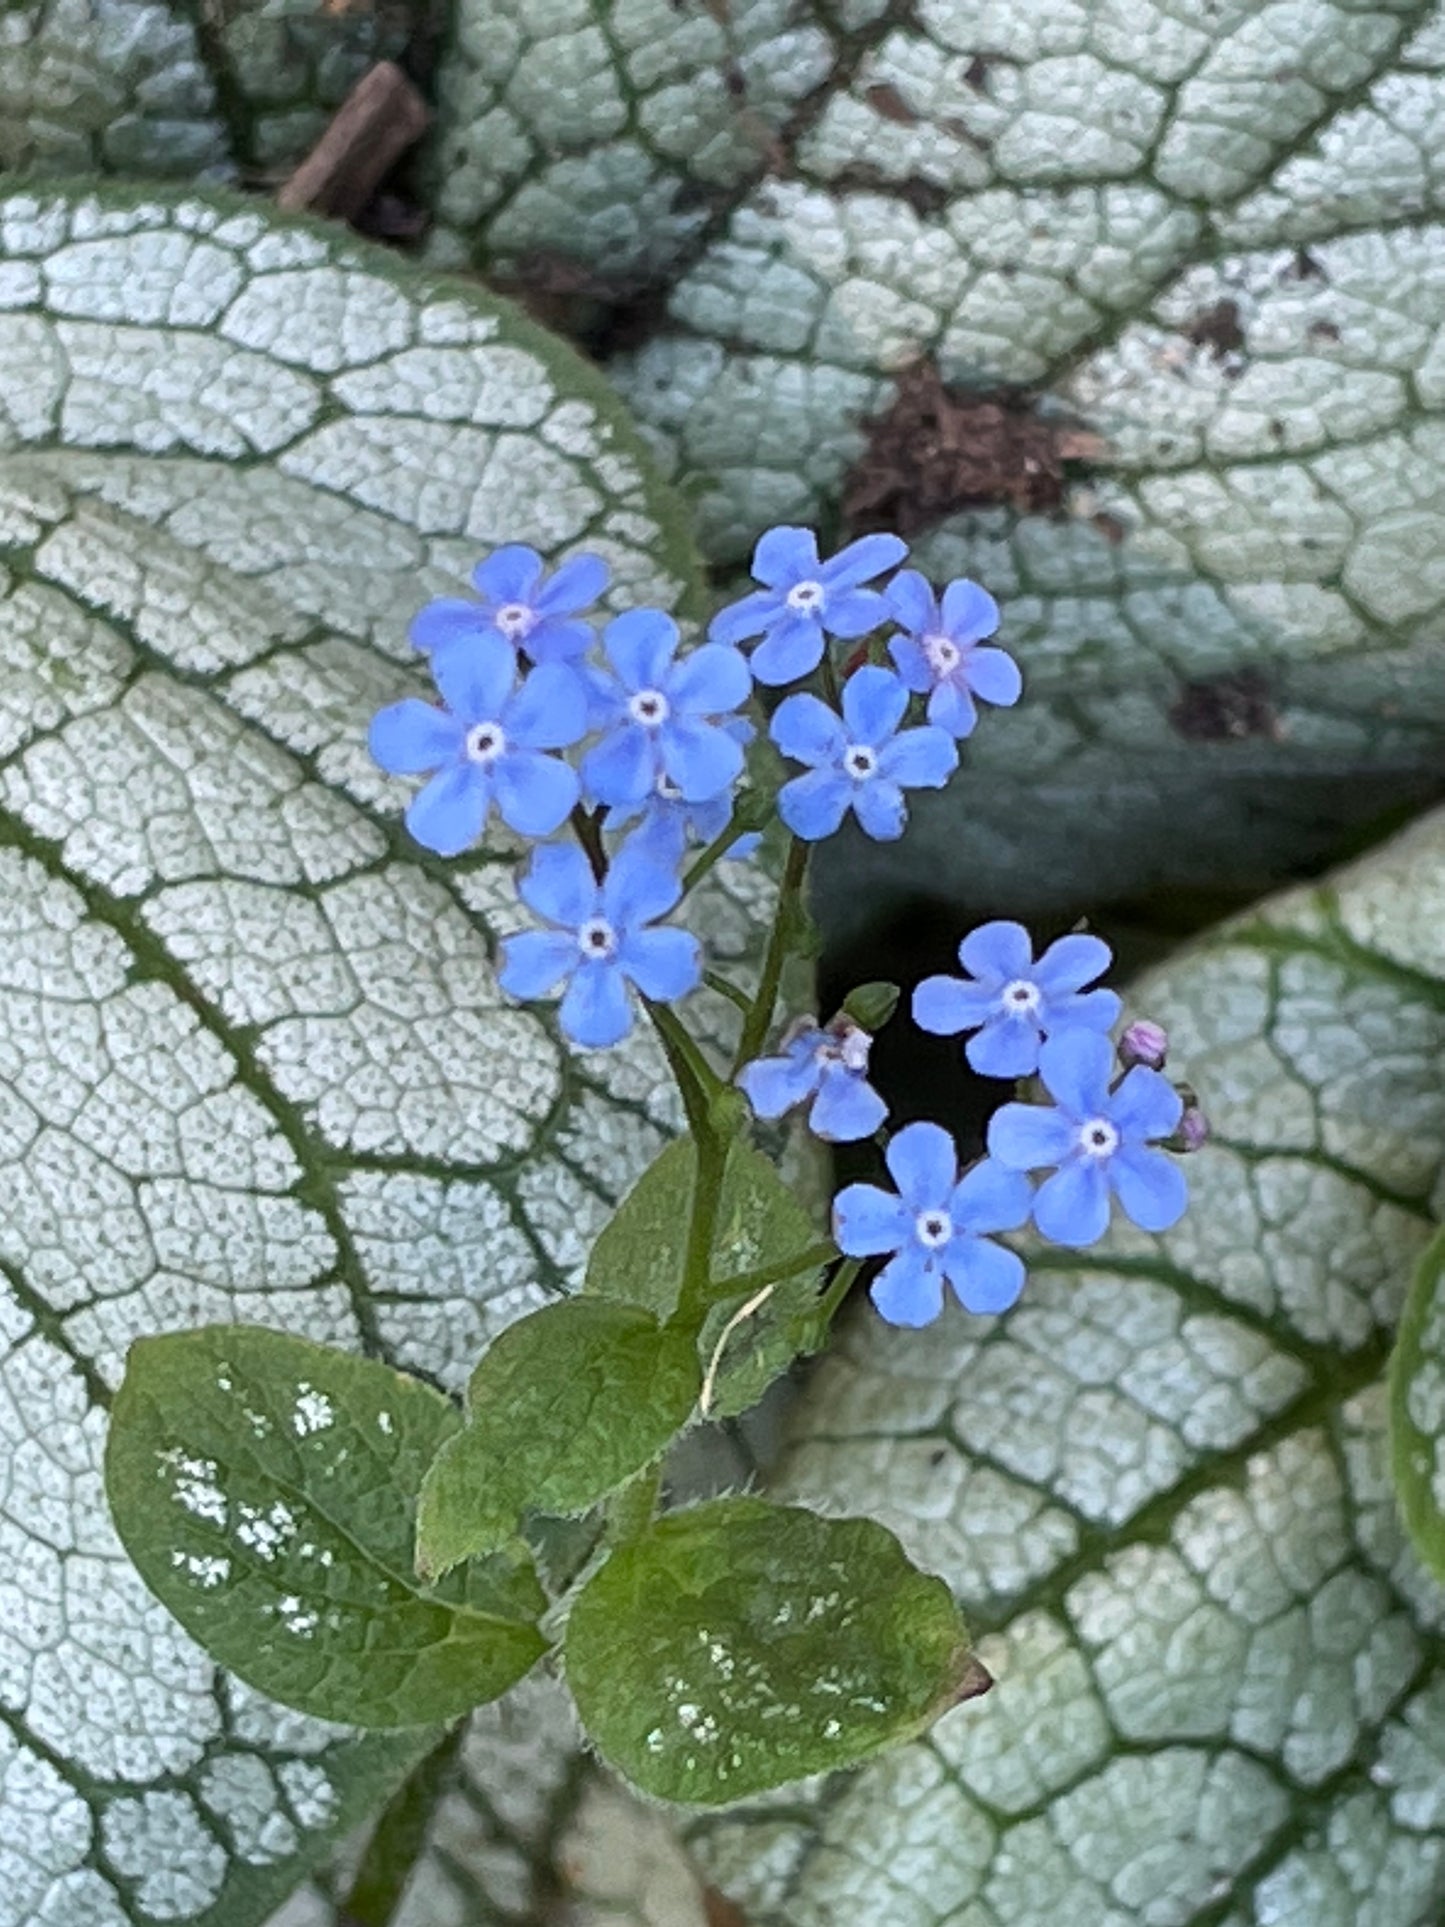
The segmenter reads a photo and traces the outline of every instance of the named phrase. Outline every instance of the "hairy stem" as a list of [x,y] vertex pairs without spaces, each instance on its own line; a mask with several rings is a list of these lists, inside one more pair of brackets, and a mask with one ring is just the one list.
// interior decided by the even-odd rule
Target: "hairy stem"
[[793,942],[796,913],[800,903],[810,849],[800,838],[791,838],[781,881],[777,906],[755,994],[742,1031],[732,1069],[732,1076],[758,1054],[771,1026],[784,966]]

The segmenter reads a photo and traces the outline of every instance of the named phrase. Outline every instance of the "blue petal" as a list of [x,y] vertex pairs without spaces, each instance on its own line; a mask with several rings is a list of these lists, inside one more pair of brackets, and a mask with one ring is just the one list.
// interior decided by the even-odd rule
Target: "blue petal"
[[907,636],[894,636],[887,645],[899,677],[909,690],[918,693],[929,691],[934,685],[934,673],[919,645]]
[[752,593],[720,609],[711,619],[708,630],[708,640],[714,643],[732,645],[762,634],[781,616],[786,606],[782,596],[770,591]]
[[899,1254],[886,1265],[870,1286],[870,1297],[881,1316],[890,1323],[906,1328],[918,1328],[934,1322],[942,1310],[943,1280],[941,1268],[928,1265],[918,1252],[910,1250]]
[[829,593],[822,612],[822,625],[831,634],[842,639],[852,639],[866,635],[889,620],[888,607],[876,590],[846,589]]
[[[771,626],[751,657],[751,673],[756,681],[767,686],[783,686],[809,673],[820,663],[824,648],[824,632],[816,615],[786,611]],[[713,640],[724,641],[725,637],[713,636]]]
[[429,650],[441,644],[473,638],[481,634],[496,635],[496,631],[484,609],[476,603],[458,598],[439,598],[427,604],[412,620],[408,629],[409,640],[419,649]]
[[1145,1066],[1134,1066],[1127,1074],[1110,1100],[1108,1114],[1126,1143],[1169,1137],[1177,1127],[1183,1111],[1183,1100],[1169,1079],[1157,1071]]
[[948,1204],[949,1215],[958,1230],[973,1233],[987,1233],[1018,1228],[1027,1222],[1033,1201],[1032,1186],[1023,1174],[990,1158],[974,1166],[955,1187]]
[[825,1142],[852,1142],[869,1137],[881,1126],[887,1115],[887,1105],[866,1080],[840,1064],[831,1064],[824,1068],[817,1098],[810,1113],[809,1127],[813,1134]]
[[1109,1186],[1100,1161],[1090,1158],[1075,1158],[1043,1182],[1035,1198],[1034,1221],[1041,1232],[1054,1242],[1071,1247],[1084,1247],[1097,1241],[1107,1229],[1109,1220]]
[[1134,1145],[1121,1148],[1108,1162],[1108,1176],[1128,1217],[1143,1230],[1154,1233],[1164,1232],[1177,1223],[1188,1205],[1188,1189],[1183,1170],[1164,1153]]
[[431,663],[433,678],[444,700],[465,726],[499,720],[516,683],[517,663],[514,648],[499,635],[482,633],[465,641],[435,647]]
[[829,590],[854,587],[873,578],[903,561],[908,553],[908,545],[894,534],[877,533],[859,538],[842,549],[822,567],[820,578]]
[[772,740],[786,757],[814,768],[832,766],[839,762],[847,746],[847,734],[837,714],[817,697],[807,692],[785,698],[772,717],[769,733]]
[[1045,998],[1040,1014],[1041,1025],[1050,1034],[1073,1028],[1107,1032],[1118,1019],[1122,1008],[1120,997],[1111,990],[1100,989],[1080,994]]
[[752,686],[752,675],[746,659],[735,649],[718,644],[707,644],[681,659],[672,670],[666,686],[669,701],[674,710],[699,715],[715,716],[735,709],[748,699]]
[[1004,1312],[1017,1301],[1026,1279],[1024,1262],[1015,1252],[982,1238],[963,1236],[951,1240],[944,1253],[943,1268],[950,1284],[963,1308],[976,1315],[990,1315]]
[[1105,973],[1112,961],[1112,952],[1108,944],[1095,935],[1071,934],[1057,940],[1047,948],[1031,975],[1040,989],[1050,997],[1078,991],[1086,984]]
[[434,770],[460,754],[465,734],[463,726],[448,712],[412,697],[382,709],[373,719],[369,731],[369,748],[378,766],[392,774],[414,774]]
[[851,1257],[867,1257],[898,1250],[912,1240],[912,1220],[902,1201],[895,1195],[871,1184],[855,1183],[842,1190],[834,1200],[832,1217],[834,1238],[842,1252]]
[[869,664],[860,668],[845,682],[842,693],[842,712],[851,740],[878,749],[892,737],[907,710],[909,698],[907,687],[894,672],[881,666]]
[[432,778],[413,800],[406,813],[406,827],[417,842],[443,856],[456,856],[474,844],[484,828],[491,800],[491,782],[476,764],[465,763],[453,764]]
[[655,742],[650,732],[630,722],[622,722],[613,728],[585,754],[581,767],[582,777],[590,792],[602,803],[615,806],[643,804],[655,786],[657,767]]
[[1077,1141],[1076,1125],[1057,1108],[1016,1102],[1000,1106],[990,1118],[987,1131],[987,1146],[990,1156],[1009,1169],[1021,1172],[1057,1166],[1069,1156]]
[[584,622],[554,617],[548,617],[538,622],[523,640],[522,646],[527,656],[535,663],[575,661],[590,650],[594,641],[593,630]]
[[528,837],[548,836],[560,826],[578,801],[579,784],[576,772],[554,757],[537,750],[515,749],[501,755],[491,767],[497,806],[504,821],[517,834]]
[[795,835],[807,841],[819,840],[836,832],[851,803],[854,787],[848,778],[835,770],[820,769],[810,771],[784,785],[778,795],[778,810],[783,823]]
[[901,570],[881,592],[893,618],[910,636],[916,637],[936,631],[940,623],[938,605],[931,585],[921,573],[915,570]]
[[736,780],[743,766],[743,750],[727,732],[712,724],[679,717],[659,731],[658,746],[663,768],[688,802],[706,802],[718,796]]
[[601,892],[602,912],[618,932],[633,931],[667,913],[677,902],[682,891],[676,872],[659,863],[655,850],[634,835],[624,843],[613,859]]
[[998,1006],[997,991],[942,974],[923,979],[914,989],[912,1003],[912,1018],[920,1028],[933,1034],[946,1036],[972,1029],[985,1022],[996,1012]]
[[852,802],[859,825],[870,838],[884,842],[896,841],[902,836],[908,820],[903,791],[894,783],[881,776],[854,786]]
[[518,883],[518,892],[523,902],[539,916],[565,929],[575,930],[598,911],[599,891],[590,866],[583,852],[572,843],[543,846],[535,852],[531,865]]
[[591,1049],[607,1048],[620,1041],[632,1029],[633,1015],[622,972],[614,962],[583,961],[572,978],[559,1010],[559,1019],[564,1033],[581,1047]]
[[578,742],[587,730],[588,701],[584,685],[575,671],[559,662],[540,664],[531,671],[500,717],[508,741],[529,749],[550,749],[567,747]]
[[1021,671],[1012,656],[1000,649],[980,647],[970,651],[958,668],[962,677],[978,697],[997,706],[1012,706],[1019,700],[1023,686]]
[[927,707],[928,720],[930,724],[945,731],[956,740],[966,739],[972,733],[977,721],[977,709],[967,688],[961,686],[956,677],[938,683],[931,692]]
[[576,941],[570,934],[556,931],[521,932],[502,941],[502,964],[497,979],[503,991],[522,999],[532,999],[550,992],[580,962]]
[[1039,1072],[1048,1092],[1064,1110],[1079,1120],[1109,1114],[1109,1081],[1114,1068],[1114,1048],[1103,1034],[1075,1028],[1046,1039],[1040,1051]]
[[1031,1017],[1011,1011],[997,1011],[965,1045],[965,1054],[970,1065],[981,1075],[1006,1079],[1015,1079],[1030,1074],[1037,1068],[1041,1041],[1039,1027]]
[[667,677],[679,640],[677,624],[661,611],[642,608],[630,611],[612,620],[603,632],[603,647],[607,658],[616,670],[625,688],[631,693],[659,687]]
[[755,546],[751,567],[754,579],[773,589],[786,589],[801,581],[819,579],[820,567],[815,535],[811,529],[779,524],[764,532]]
[[[633,838],[651,861],[674,873],[680,866],[687,848],[687,827],[685,806],[659,797],[654,793],[643,810],[642,819],[633,833]],[[621,827],[633,813],[614,808],[604,822],[604,828],[610,831]]]
[[813,1052],[805,1051],[785,1055],[759,1058],[745,1066],[736,1079],[757,1116],[766,1120],[780,1117],[812,1095],[819,1085],[822,1068]]
[[636,930],[624,936],[617,953],[617,964],[644,995],[660,1003],[674,1002],[696,988],[702,977],[702,956],[699,941],[690,931],[665,925],[659,928]]
[[571,557],[560,564],[551,579],[535,596],[532,606],[539,616],[558,617],[572,615],[592,605],[605,591],[609,578],[608,566],[602,558],[588,552]]
[[956,643],[966,646],[996,632],[1000,617],[997,603],[981,586],[967,578],[958,578],[947,584],[942,597],[943,631]]
[[959,958],[970,974],[986,984],[999,985],[1022,978],[1032,980],[1032,947],[1027,931],[1018,923],[1006,920],[996,920],[977,927],[966,935],[959,946]]
[[542,556],[535,550],[522,544],[510,544],[499,549],[472,570],[473,585],[495,606],[517,602],[534,608],[533,598],[543,569]]
[[944,787],[958,766],[958,752],[954,738],[942,729],[928,726],[905,729],[882,748],[879,761],[880,775],[902,786],[938,788]]
[[908,1125],[893,1137],[885,1154],[887,1166],[903,1200],[913,1213],[945,1208],[958,1179],[958,1163],[956,1146],[952,1135],[940,1125],[925,1121]]

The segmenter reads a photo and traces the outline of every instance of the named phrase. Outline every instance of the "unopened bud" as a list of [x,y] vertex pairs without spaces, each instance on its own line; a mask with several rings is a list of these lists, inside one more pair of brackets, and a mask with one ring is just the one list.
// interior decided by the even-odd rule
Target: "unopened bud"
[[849,993],[842,1006],[841,1014],[868,1032],[875,1033],[886,1025],[896,1010],[900,997],[899,985],[884,981],[874,981],[859,986]]
[[1140,1065],[1157,1070],[1164,1068],[1169,1046],[1169,1038],[1164,1028],[1151,1020],[1141,1019],[1133,1022],[1126,1028],[1119,1041],[1118,1052],[1121,1063],[1127,1068]]
[[1181,1118],[1177,1133],[1181,1151],[1188,1153],[1199,1150],[1210,1137],[1210,1126],[1204,1113],[1195,1104],[1186,1108]]

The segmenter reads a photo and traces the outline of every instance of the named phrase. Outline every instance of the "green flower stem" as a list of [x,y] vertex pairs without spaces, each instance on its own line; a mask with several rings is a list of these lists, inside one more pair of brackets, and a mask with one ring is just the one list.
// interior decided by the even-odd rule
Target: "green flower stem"
[[459,1721],[411,1774],[382,1813],[347,1896],[338,1906],[338,1927],[389,1927],[425,1845],[427,1831],[437,1806],[454,1773],[467,1724]]
[[706,1135],[696,1138],[696,1164],[691,1213],[681,1289],[678,1301],[678,1318],[692,1319],[700,1326],[711,1298],[711,1269],[713,1246],[730,1144],[709,1126]]
[[718,1300],[749,1295],[764,1287],[835,1262],[839,1256],[836,1245],[830,1240],[820,1242],[786,1258],[724,1280],[713,1281],[710,1288],[712,1297]]
[[745,832],[738,819],[738,812],[735,811],[724,828],[697,856],[684,874],[682,885],[682,899],[686,898],[692,891],[726,854],[738,837]]
[[821,1331],[826,1332],[837,1312],[843,1303],[862,1268],[863,1260],[849,1259],[840,1264],[832,1279],[821,1295],[812,1315],[819,1321]]
[[681,1098],[691,1132],[698,1143],[714,1135],[711,1114],[712,1099],[720,1087],[720,1081],[671,1008],[643,997],[642,1001],[657,1034]]
[[704,981],[706,985],[735,1005],[746,1017],[751,1007],[751,1001],[746,992],[716,971],[704,971]]
[[760,1052],[772,1022],[784,966],[794,939],[796,911],[800,902],[811,846],[795,836],[790,841],[781,882],[775,916],[752,1005],[747,1016],[732,1067],[732,1077]]
[[572,810],[570,820],[580,846],[587,857],[595,879],[599,884],[605,879],[608,869],[608,860],[602,840],[600,820],[602,813],[600,809],[590,813],[579,803]]

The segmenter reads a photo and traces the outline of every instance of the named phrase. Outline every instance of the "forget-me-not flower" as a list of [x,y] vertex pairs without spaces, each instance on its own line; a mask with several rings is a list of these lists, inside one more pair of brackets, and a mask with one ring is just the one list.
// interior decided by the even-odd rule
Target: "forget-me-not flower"
[[[677,869],[691,844],[709,845],[726,829],[735,811],[731,789],[718,797],[690,803],[665,773],[660,773],[647,799],[639,806],[620,806],[609,811],[602,827],[610,832],[638,820],[633,834],[654,849],[658,861]],[[729,859],[744,859],[753,855],[761,844],[759,832],[741,832],[725,853]]]
[[541,846],[518,887],[523,902],[554,928],[520,933],[503,940],[499,984],[512,995],[529,1000],[567,983],[559,1014],[563,1033],[584,1049],[604,1048],[619,1042],[632,1029],[633,1017],[628,985],[657,1002],[673,1002],[697,986],[702,972],[701,948],[693,934],[674,926],[650,927],[676,904],[682,891],[675,872],[657,862],[653,854],[630,837],[614,858],[602,885],[597,884],[585,855],[575,844]]
[[1016,922],[1000,920],[982,925],[962,939],[958,954],[971,980],[936,974],[918,983],[911,1007],[916,1024],[938,1036],[974,1030],[964,1047],[968,1063],[983,1075],[1011,1078],[1029,1074],[1038,1066],[1041,1039],[1072,1029],[1105,1032],[1117,1021],[1121,1007],[1118,995],[1107,989],[1084,991],[1083,986],[1103,973],[1112,961],[1109,946],[1096,936],[1075,933],[1058,939],[1035,964],[1028,932]]
[[373,758],[390,774],[435,773],[407,808],[406,825],[417,842],[444,856],[458,855],[481,835],[493,804],[509,827],[523,836],[546,836],[558,828],[579,798],[577,772],[547,751],[577,743],[586,731],[586,699],[575,672],[559,663],[538,665],[518,688],[516,655],[500,636],[480,634],[466,648],[440,648],[433,657],[433,674],[446,709],[409,697],[377,713],[368,737]]
[[810,672],[821,661],[827,635],[848,639],[865,635],[888,618],[888,607],[880,593],[861,586],[905,558],[908,545],[892,534],[871,534],[849,544],[826,562],[821,562],[812,530],[781,525],[765,532],[753,551],[752,574],[764,587],[721,609],[713,619],[708,634],[713,642],[733,644],[755,637],[763,638],[751,656],[752,673],[758,682],[771,686],[787,684]]
[[851,1142],[871,1136],[887,1116],[887,1105],[867,1081],[872,1035],[846,1018],[824,1029],[807,1018],[784,1043],[782,1054],[753,1060],[740,1072],[736,1080],[759,1118],[773,1119],[812,1099],[808,1123],[813,1134],[826,1142]]
[[581,554],[564,561],[546,581],[543,558],[529,546],[512,543],[497,550],[471,572],[480,601],[445,596],[428,603],[413,620],[408,635],[417,648],[432,650],[485,635],[499,635],[537,664],[584,656],[594,640],[590,625],[574,618],[596,601],[608,584],[607,564],[595,555]]
[[624,806],[644,803],[661,774],[669,778],[685,801],[707,801],[718,797],[741,773],[744,750],[728,715],[747,699],[753,683],[746,661],[735,648],[709,643],[675,661],[680,632],[671,618],[659,611],[641,608],[618,617],[604,631],[603,646],[612,671],[591,670],[592,723],[603,731],[601,739],[584,757],[581,776],[590,793],[605,805]]
[[889,641],[889,650],[900,676],[912,691],[928,694],[927,719],[960,740],[971,734],[977,720],[976,697],[1001,707],[1017,703],[1022,689],[1022,675],[1012,657],[1002,649],[976,646],[998,629],[999,613],[995,600],[977,584],[961,577],[948,584],[940,601],[922,574],[904,569],[882,591],[890,612],[904,633]]
[[869,664],[856,671],[842,687],[842,718],[811,693],[798,693],[784,700],[772,719],[770,735],[784,755],[810,766],[807,773],[784,784],[778,795],[779,814],[789,829],[801,839],[818,840],[835,832],[850,808],[865,832],[877,840],[894,840],[902,834],[908,816],[902,791],[912,787],[943,788],[958,764],[958,752],[953,738],[933,725],[899,730],[910,694],[893,671]]
[[1040,1232],[1061,1245],[1080,1247],[1096,1242],[1109,1225],[1111,1191],[1131,1220],[1147,1232],[1163,1232],[1177,1222],[1187,1205],[1187,1185],[1181,1169],[1165,1154],[1149,1147],[1151,1141],[1168,1138],[1179,1124],[1184,1103],[1172,1084],[1160,1072],[1141,1066],[1130,1069],[1114,1091],[1109,1086],[1116,1058],[1110,1040],[1095,1031],[1073,1030],[1046,1040],[1040,1052],[1039,1075],[1056,1105],[1005,1104],[990,1119],[987,1147],[995,1160],[1017,1172],[1057,1167],[1036,1192],[1033,1215]]
[[1029,1214],[1032,1188],[1021,1174],[990,1160],[977,1165],[960,1180],[954,1138],[938,1124],[920,1121],[901,1130],[889,1144],[885,1159],[899,1195],[869,1184],[851,1184],[836,1197],[833,1209],[834,1236],[840,1250],[853,1258],[895,1253],[874,1281],[869,1292],[880,1314],[894,1324],[917,1327],[931,1323],[941,1312],[945,1279],[965,1309],[977,1313],[999,1313],[1016,1302],[1025,1280],[1023,1259],[984,1235],[1023,1226]]

